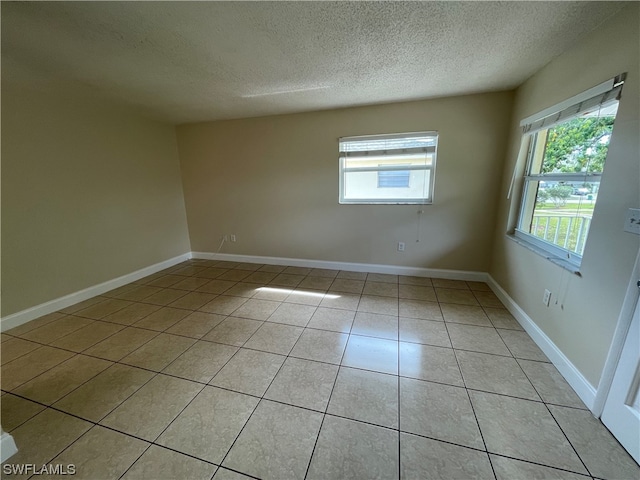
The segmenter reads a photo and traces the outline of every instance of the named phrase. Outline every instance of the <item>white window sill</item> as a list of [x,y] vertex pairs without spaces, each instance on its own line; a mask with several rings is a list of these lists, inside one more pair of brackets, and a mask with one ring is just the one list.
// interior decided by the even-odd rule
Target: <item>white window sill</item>
[[523,247],[543,257],[558,266],[576,275],[581,276],[579,266],[563,258],[556,256],[532,243],[527,241],[512,234],[507,234],[506,237]]

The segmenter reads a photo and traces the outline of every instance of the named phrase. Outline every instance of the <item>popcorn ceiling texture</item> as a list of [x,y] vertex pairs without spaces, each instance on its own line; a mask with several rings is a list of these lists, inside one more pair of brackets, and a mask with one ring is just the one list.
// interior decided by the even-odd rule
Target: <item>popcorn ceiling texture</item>
[[43,2],[2,2],[2,82],[13,82],[40,89],[64,89],[131,103],[151,117],[173,123],[248,117],[502,90],[514,88],[621,8],[621,2]]

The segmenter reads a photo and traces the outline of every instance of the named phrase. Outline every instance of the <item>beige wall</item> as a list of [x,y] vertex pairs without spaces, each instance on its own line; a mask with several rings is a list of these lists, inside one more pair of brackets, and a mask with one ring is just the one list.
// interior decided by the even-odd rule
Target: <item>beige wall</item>
[[[237,242],[224,245],[221,251],[227,253],[466,270],[486,271],[489,266],[497,194],[512,103],[512,92],[497,93],[298,114],[184,125],[177,127],[177,133],[192,251],[216,252],[223,234],[237,234]],[[401,205],[338,205],[338,137],[345,136],[419,131],[438,130],[439,137],[434,204],[421,207]],[[420,231],[421,241],[417,243],[419,208],[423,209]],[[405,253],[396,252],[398,241],[406,242]]]
[[8,315],[123,275],[190,251],[189,244],[174,127],[146,120],[126,110],[96,104],[80,98],[20,90],[2,85],[2,316]]
[[[590,37],[554,60],[530,79],[517,90],[509,145],[502,182],[493,260],[490,273],[580,371],[594,387],[598,384],[640,243],[640,237],[623,231],[623,222],[627,208],[640,206],[639,100],[640,96],[639,62],[638,3],[629,6],[594,32]],[[519,120],[600,83],[622,72],[629,72],[621,101],[581,270],[582,277],[573,275],[508,239],[505,234],[514,222],[521,189],[517,188],[512,202],[506,201],[506,197],[520,144]],[[545,288],[551,289],[553,295],[551,307],[545,307],[541,300]]]

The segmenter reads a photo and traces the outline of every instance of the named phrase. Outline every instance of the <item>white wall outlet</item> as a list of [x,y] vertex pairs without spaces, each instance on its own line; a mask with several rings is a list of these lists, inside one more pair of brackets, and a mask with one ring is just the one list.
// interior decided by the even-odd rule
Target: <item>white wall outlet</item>
[[551,296],[551,292],[549,290],[545,289],[543,296],[543,300],[542,300],[545,305],[546,306],[548,307],[550,303]]
[[226,235],[223,235],[223,240],[224,242],[228,242],[229,240],[228,235],[224,234]]
[[230,241],[232,242],[236,242],[236,236],[235,234],[231,234],[230,237]]
[[628,208],[624,226],[624,231],[640,235],[640,209]]
[[405,243],[403,242],[398,242],[397,249],[400,252],[404,252],[405,250]]

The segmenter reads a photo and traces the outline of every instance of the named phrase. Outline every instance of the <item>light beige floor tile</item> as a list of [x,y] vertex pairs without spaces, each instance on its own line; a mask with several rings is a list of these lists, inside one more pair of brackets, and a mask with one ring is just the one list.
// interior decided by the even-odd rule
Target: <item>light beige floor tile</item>
[[316,307],[306,305],[302,305],[290,303],[282,303],[277,308],[267,320],[267,321],[272,322],[302,327],[305,327],[308,323],[316,309]]
[[265,394],[264,398],[324,412],[328,404],[338,371],[338,366],[290,357],[286,360]]
[[367,276],[367,272],[359,272],[340,270],[337,275],[336,278],[342,279],[361,280],[366,280]]
[[95,426],[66,450],[55,458],[53,462],[65,465],[74,464],[76,468],[76,472],[73,478],[91,480],[98,478],[102,480],[118,480],[123,474],[150,445],[146,442],[99,426]]
[[469,288],[473,291],[490,292],[491,290],[488,284],[484,282],[474,281],[467,281],[466,283]]
[[264,322],[254,320],[232,317],[228,317],[211,330],[208,334],[203,337],[204,340],[235,346],[242,346],[258,329]]
[[38,376],[14,390],[16,394],[47,405],[50,405],[112,365],[112,362],[82,355],[77,355]]
[[399,275],[388,274],[372,273],[367,273],[366,282],[381,282],[395,284],[397,285],[399,280]]
[[430,286],[429,287],[433,286],[432,279],[428,277],[410,276],[405,276],[401,275],[397,278],[399,278],[399,284],[402,285]]
[[6,391],[10,391],[68,359],[75,355],[74,353],[50,347],[43,346],[28,353],[6,364],[2,364],[2,389]]
[[398,316],[369,313],[359,311],[356,314],[351,330],[353,334],[383,338],[391,340],[398,340]]
[[478,449],[484,449],[484,445],[468,395],[464,388],[440,384],[407,378],[400,378],[400,430],[465,446]]
[[170,288],[166,288],[155,294],[148,297],[144,299],[144,302],[156,305],[166,306],[175,301],[181,297],[185,296],[188,292],[184,290],[179,290]]
[[168,333],[185,336],[198,339],[203,337],[226,318],[224,315],[206,313],[204,312],[193,312],[165,331]]
[[96,423],[152,378],[154,374],[148,371],[123,365],[115,364],[75,390],[57,402],[53,406],[59,409],[92,421]]
[[322,290],[313,290],[310,288],[305,288],[297,287],[290,292],[290,294],[283,301],[287,303],[305,305],[316,307],[318,307],[326,294],[326,291]]
[[[66,316],[64,313],[58,312],[53,312],[55,313],[48,314],[8,330],[6,333],[15,336],[21,336],[30,331],[45,325],[55,320],[57,320]],[[105,300],[102,297],[99,301]]]
[[433,287],[429,286],[412,285],[406,284],[401,284],[399,287],[399,297],[401,298],[435,302],[437,299]]
[[238,264],[234,266],[234,269],[243,270],[247,270],[251,272],[253,271],[257,271],[263,266],[265,266],[263,264],[248,262],[239,262]]
[[345,293],[331,293],[331,292],[325,296],[320,303],[320,307],[348,310],[353,311],[357,310],[358,305],[360,300],[360,295],[351,294]]
[[128,306],[132,305],[132,302],[118,299],[103,299],[105,300],[75,312],[74,315],[87,318],[99,320]]
[[96,344],[123,329],[125,326],[104,322],[93,322],[93,323],[71,333],[51,343],[51,346],[77,352],[81,352]]
[[248,298],[254,297],[258,291],[259,285],[257,284],[239,282],[237,284],[225,291],[224,295]]
[[244,304],[249,299],[244,297],[229,296],[225,295],[220,295],[201,307],[200,310],[205,312],[226,315],[230,314]]
[[216,473],[213,478],[213,480],[249,480],[253,478],[233,471],[222,467],[219,467]]
[[473,291],[473,293],[479,303],[484,307],[491,307],[504,308],[504,306],[495,294],[491,291]]
[[[256,284],[265,285],[272,281],[277,275],[277,273],[270,272],[264,271],[257,271],[249,274],[243,281],[248,284]],[[257,287],[254,285],[251,286],[254,290]]]
[[159,334],[159,332],[131,327],[127,327],[108,338],[88,349],[83,353],[90,355],[114,361],[118,361],[132,352]]
[[290,266],[288,266],[284,269],[282,273],[288,274],[301,275],[305,276],[309,274],[312,270],[312,268],[304,267]]
[[429,479],[438,480],[461,479],[469,480],[473,479],[482,480],[494,478],[490,461],[487,454],[483,452],[441,442],[404,433],[400,433],[401,479]]
[[264,272],[279,273],[283,272],[286,268],[286,266],[276,265],[262,265],[257,271]]
[[333,282],[333,277],[308,276],[299,283],[298,288],[307,288],[315,290],[320,290],[327,291]]
[[141,303],[135,303],[103,318],[104,321],[125,325],[131,325],[156,311],[161,308],[160,306]]
[[10,458],[8,463],[15,464],[34,464],[39,467],[51,460],[81,435],[92,427],[91,423],[51,409],[46,409],[12,431],[11,434],[18,448],[18,452]]
[[431,302],[407,299],[399,299],[399,316],[403,317],[442,321],[443,319],[441,310],[439,304],[435,302]]
[[454,349],[458,349],[495,354],[496,355],[511,356],[510,352],[496,331],[493,327],[485,327],[453,323],[448,323],[447,328]]
[[444,319],[448,323],[458,323],[471,325],[492,327],[492,324],[482,308],[478,306],[459,305],[442,303],[440,305]]
[[468,388],[539,401],[541,400],[530,382],[516,361],[512,358],[480,353],[463,351],[457,351],[456,355],[458,359],[465,383]]
[[203,388],[201,384],[160,374],[152,379],[101,421],[102,425],[151,441],[155,440],[171,422],[197,394]]
[[509,311],[503,308],[483,307],[483,309],[488,317],[495,328],[504,329],[518,330],[522,331],[523,329],[517,321],[509,312]]
[[554,365],[550,363],[525,360],[518,360],[518,362],[544,402],[559,405],[585,409],[587,408],[575,392],[558,371]]
[[367,280],[363,290],[363,294],[368,295],[381,296],[385,296],[397,298],[398,296],[398,284],[396,283],[376,282]]
[[362,295],[357,310],[360,312],[374,313],[397,316],[398,314],[398,299],[389,297],[371,296]]
[[201,286],[196,291],[213,294],[222,294],[224,293],[237,284],[237,282],[225,280],[218,279],[216,278]]
[[494,454],[490,454],[491,460],[496,476],[497,480],[516,480],[520,479],[525,480],[531,479],[550,480],[587,480],[591,477],[586,477],[582,475],[526,462],[518,460],[502,457]]
[[452,346],[446,326],[444,322],[400,317],[399,322],[399,340],[405,342],[419,343],[429,345],[448,347]]
[[267,300],[263,300],[252,298],[247,300],[233,312],[233,316],[257,320],[266,320],[276,309],[280,304],[277,302]]
[[6,336],[8,339],[2,342],[0,352],[3,365],[42,346],[41,344],[15,337],[10,337]]
[[300,408],[262,400],[249,420],[222,465],[260,478],[287,479],[304,479],[308,464],[311,457],[322,420],[322,414]]
[[581,473],[587,473],[573,449],[543,403],[487,393],[470,391],[471,400],[486,444],[489,452]]
[[155,479],[170,480],[210,480],[217,468],[215,465],[178,453],[156,445],[152,445],[121,478],[123,480],[151,480]]
[[293,292],[293,288],[272,285],[257,287],[257,291],[252,298],[259,300],[265,300],[277,302],[282,302]]
[[210,381],[213,377],[227,362],[237,351],[237,347],[203,341],[198,341],[163,370],[164,373],[199,382],[206,383]]
[[317,277],[334,278],[338,275],[339,271],[333,269],[329,269],[313,268],[309,274],[309,276],[313,277]]
[[160,287],[164,288],[169,287],[183,280],[185,278],[182,276],[168,274],[170,275],[164,275],[155,278],[145,283],[147,285]]
[[112,296],[117,299],[139,302],[137,301],[142,301],[146,298],[154,294],[159,293],[162,289],[159,287],[147,285],[137,285],[132,287],[134,288],[129,288],[125,291]]
[[549,362],[549,360],[546,356],[529,336],[526,332],[522,331],[507,330],[497,329],[498,332],[514,357],[522,359]]
[[46,408],[41,405],[25,399],[9,394],[3,394],[0,401],[1,411],[0,424],[5,432],[10,432]]
[[211,266],[213,267],[209,267],[204,270],[200,272],[198,272],[197,277],[213,279],[224,273],[230,269],[228,268],[219,267]]
[[402,376],[459,386],[463,386],[462,377],[454,353],[452,349],[427,345],[400,342],[400,375]]
[[304,330],[303,328],[280,324],[265,322],[244,345],[247,348],[285,355],[288,355]]
[[143,328],[158,331],[163,331],[171,327],[184,318],[188,316],[191,312],[183,309],[168,307],[162,307],[134,324],[135,328]]
[[346,334],[321,330],[305,329],[290,354],[290,356],[311,360],[335,364],[340,364],[347,341],[349,335]]
[[326,413],[397,429],[399,412],[398,397],[398,376],[350,368],[341,367],[330,400]]
[[190,292],[185,295],[181,297],[169,304],[170,307],[192,310],[196,310],[207,304],[217,296],[216,294],[207,293],[203,292]]
[[257,405],[259,400],[257,398],[213,387],[205,387],[159,438],[157,443],[204,460],[220,464]]
[[62,337],[94,323],[92,320],[84,318],[72,316],[67,316],[56,320],[55,320],[43,326],[25,333],[21,338],[35,342],[45,344],[49,344]]
[[207,278],[195,277],[186,277],[188,278],[183,278],[178,282],[172,285],[171,288],[175,289],[193,291],[206,284],[211,280]]
[[270,285],[275,286],[293,287],[298,286],[305,277],[302,275],[291,274],[283,273],[279,273],[270,283]]
[[470,289],[466,282],[461,280],[457,280],[437,278],[433,278],[432,281],[434,287],[452,289],[459,289],[468,290]]
[[472,306],[480,305],[473,293],[469,290],[446,288],[440,288],[436,287],[435,290],[439,302],[444,303],[467,305],[474,305]]
[[90,298],[84,301],[75,304],[60,310],[60,313],[71,314],[84,309],[90,306],[95,305],[102,302],[106,300],[106,298],[101,296],[95,296],[97,297]]
[[338,274],[338,277],[334,280],[329,288],[329,292],[336,292],[356,294],[361,294],[364,288],[365,281],[361,280],[348,279],[342,278]]
[[146,343],[130,354],[120,360],[123,363],[159,372],[166,367],[192,345],[195,341],[194,339],[161,333]]
[[383,373],[398,374],[398,342],[390,340],[362,336],[350,335],[344,355],[341,363],[345,366],[375,371]]
[[549,406],[550,411],[593,476],[605,479],[635,479],[640,478],[640,468],[602,423],[592,415],[590,411],[557,406]]
[[270,353],[244,349],[240,349],[236,354],[218,373],[209,383],[211,385],[232,390],[239,392],[261,397],[265,392],[283,364],[286,357]]
[[178,275],[191,276],[195,276],[208,268],[190,264],[186,264],[182,266],[180,266],[171,272]]
[[398,432],[380,427],[326,415],[309,468],[307,479],[311,480],[316,479],[360,478],[365,479],[398,479],[399,463]]
[[355,316],[355,311],[336,309],[333,308],[319,307],[315,312],[307,325],[308,328],[312,328],[345,333],[349,333]]

